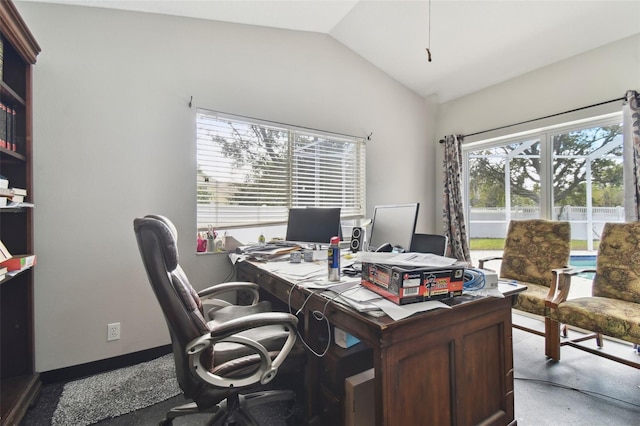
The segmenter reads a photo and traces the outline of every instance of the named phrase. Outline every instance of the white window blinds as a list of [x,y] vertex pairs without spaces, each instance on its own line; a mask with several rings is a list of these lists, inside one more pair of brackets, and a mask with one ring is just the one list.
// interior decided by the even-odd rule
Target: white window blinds
[[198,229],[206,229],[210,223],[217,228],[246,227],[256,225],[286,223],[289,207],[341,207],[342,218],[364,217],[365,203],[365,140],[358,138],[339,135],[198,109],[197,114],[197,217]]

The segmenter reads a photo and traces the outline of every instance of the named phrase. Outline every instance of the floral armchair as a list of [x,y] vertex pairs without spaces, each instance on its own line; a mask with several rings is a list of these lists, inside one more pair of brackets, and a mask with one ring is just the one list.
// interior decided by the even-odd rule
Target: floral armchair
[[[491,260],[502,259],[499,275],[501,280],[515,280],[526,285],[527,289],[519,294],[513,307],[518,310],[544,317],[547,312],[546,301],[553,298],[551,287],[555,277],[552,270],[568,267],[570,252],[571,230],[569,222],[538,219],[530,220],[512,220],[509,224],[503,253],[501,257],[494,257],[484,258],[479,261],[479,268],[484,269],[485,263]],[[545,334],[537,330],[514,324],[515,327],[540,335]]]
[[[602,335],[608,336],[634,343],[636,348],[640,342],[640,221],[629,223],[605,223],[598,249],[595,274],[592,284],[592,296],[566,300],[571,286],[571,277],[586,270],[565,271],[557,271],[557,295],[546,303],[549,309],[546,322],[545,354],[555,360],[560,360],[560,346],[570,345],[640,369],[640,362],[635,362],[577,344],[587,338],[596,337],[598,348],[603,346]],[[560,341],[560,323],[595,333],[587,336],[582,336],[574,340]]]

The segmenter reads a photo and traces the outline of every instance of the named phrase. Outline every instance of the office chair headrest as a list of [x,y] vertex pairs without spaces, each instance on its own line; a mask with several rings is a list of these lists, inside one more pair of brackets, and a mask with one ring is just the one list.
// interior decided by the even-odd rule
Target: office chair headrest
[[177,232],[176,228],[170,220],[165,217],[157,215],[147,215],[144,219],[145,224],[152,228],[159,241],[160,248],[168,271],[172,271],[176,269],[178,265]]
[[173,236],[177,243],[178,235],[177,229],[171,220],[164,216],[160,215],[150,214],[152,215],[147,215],[144,217],[151,218],[152,218],[160,221],[164,223],[169,229],[173,235]]

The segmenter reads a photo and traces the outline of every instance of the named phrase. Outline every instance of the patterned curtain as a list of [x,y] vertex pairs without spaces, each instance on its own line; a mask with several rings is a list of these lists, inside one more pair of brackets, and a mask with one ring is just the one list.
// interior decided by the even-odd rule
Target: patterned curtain
[[462,163],[462,151],[461,146],[463,137],[458,135],[448,135],[442,141],[445,146],[443,166],[443,218],[444,234],[449,238],[449,256],[467,262],[471,265],[471,258],[467,238],[467,233],[464,216],[464,208],[462,196],[462,181],[461,177]]
[[626,94],[626,103],[623,108],[624,141],[625,149],[625,158],[633,158],[632,162],[625,161],[625,165],[629,168],[625,168],[625,208],[626,222],[637,221],[640,217],[640,108],[640,95],[635,91],[628,91]]

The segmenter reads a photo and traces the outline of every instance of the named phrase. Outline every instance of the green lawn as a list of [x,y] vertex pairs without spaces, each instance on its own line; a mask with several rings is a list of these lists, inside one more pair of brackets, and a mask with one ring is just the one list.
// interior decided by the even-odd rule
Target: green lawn
[[481,238],[483,239],[477,238],[479,239],[470,239],[470,250],[502,250],[504,247],[504,238]]
[[[470,250],[502,250],[504,247],[504,238],[480,238],[476,239],[470,239]],[[572,240],[571,245],[571,250],[587,250],[587,240]],[[594,250],[596,250],[598,246],[599,241],[594,241]]]

